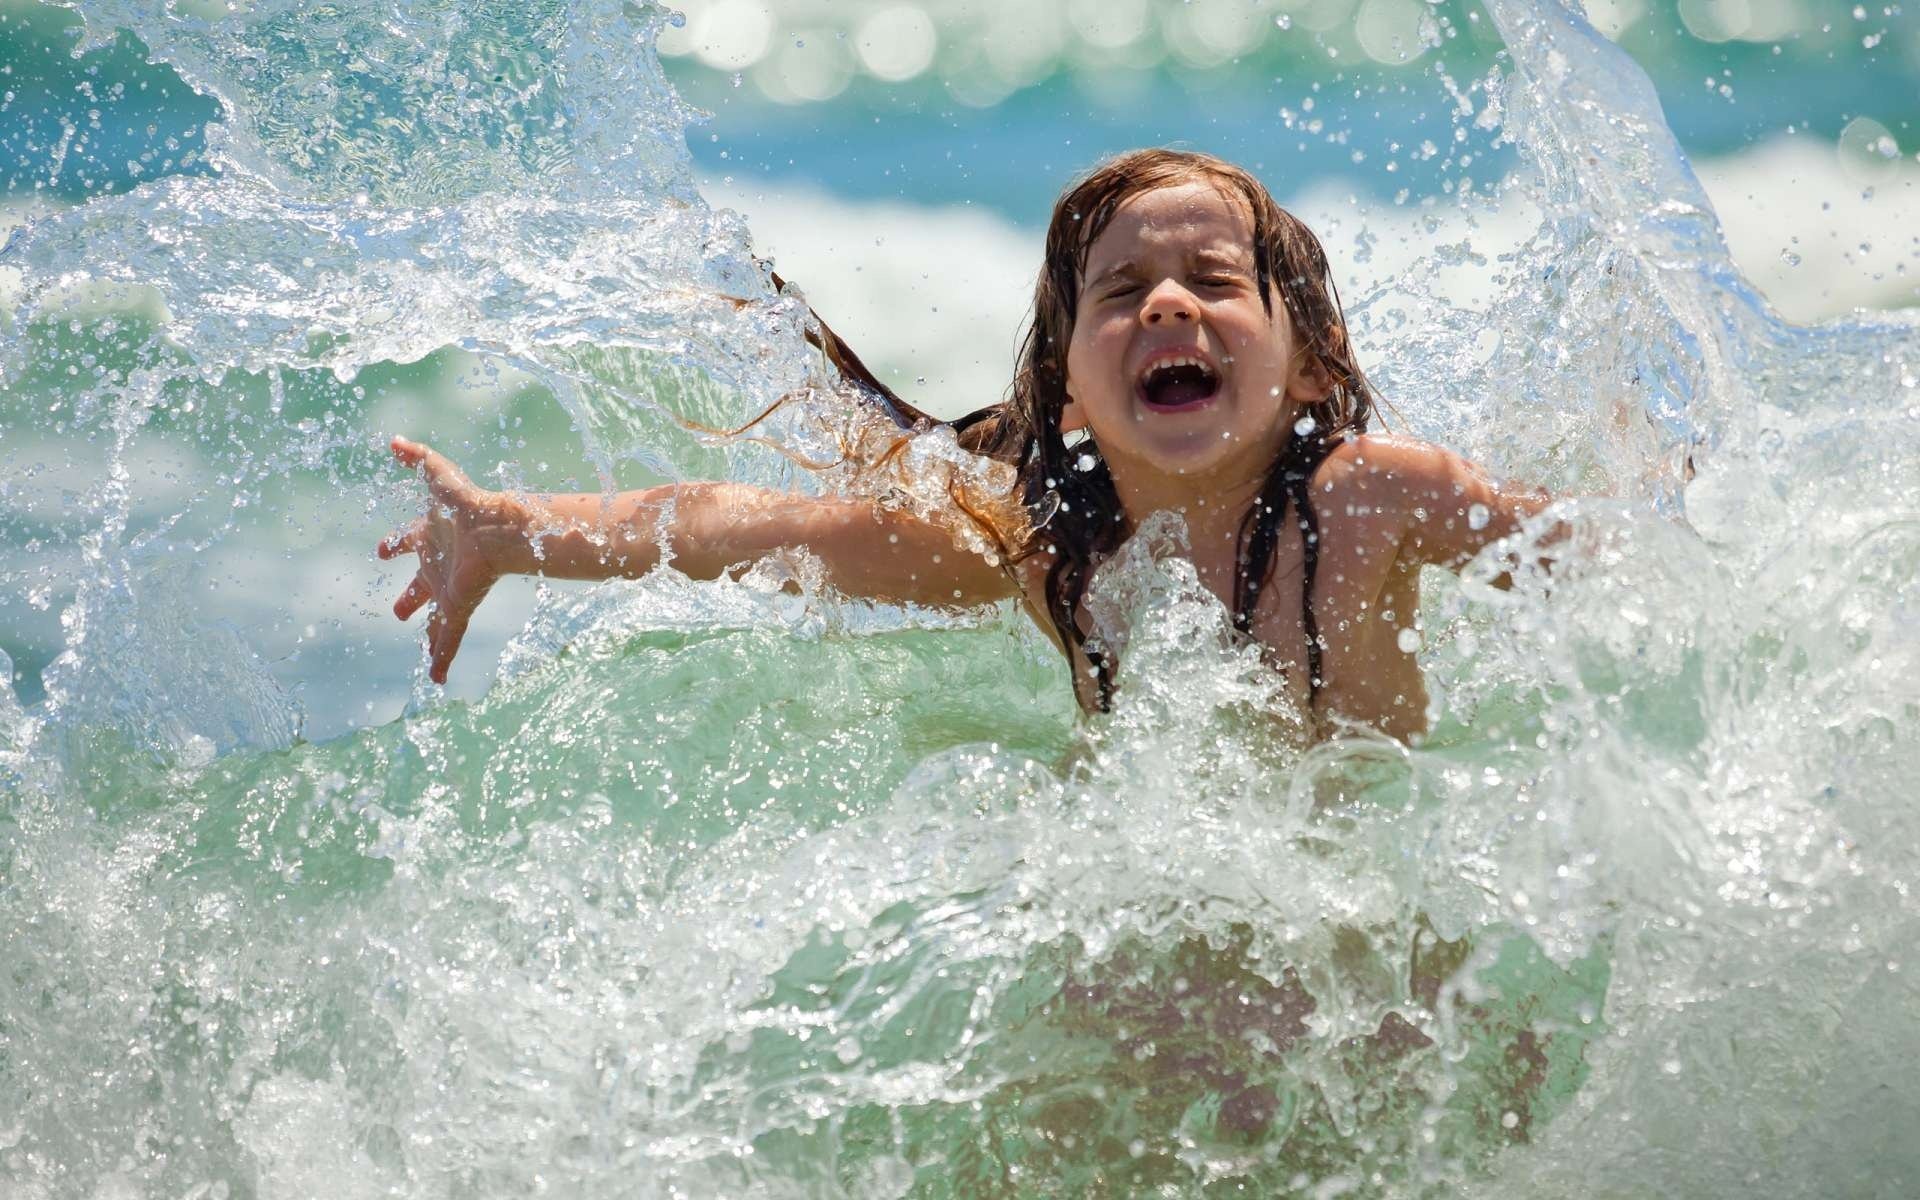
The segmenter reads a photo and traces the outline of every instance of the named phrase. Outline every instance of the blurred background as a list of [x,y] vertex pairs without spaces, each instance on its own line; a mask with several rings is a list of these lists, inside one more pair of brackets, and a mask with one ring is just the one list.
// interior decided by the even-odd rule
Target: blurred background
[[[1320,230],[1355,286],[1392,270],[1397,233],[1417,229],[1406,210],[1453,211],[1458,192],[1496,192],[1511,163],[1499,140],[1501,51],[1489,20],[1464,0],[685,0],[658,48],[681,95],[710,116],[688,138],[709,198],[746,214],[759,246],[890,379],[947,413],[998,397],[1038,256],[1038,236],[1059,189],[1101,156],[1140,145],[1176,143],[1248,164]],[[1591,0],[1588,16],[1651,74],[1673,127],[1713,195],[1737,262],[1787,317],[1807,322],[1851,309],[1912,304],[1920,224],[1920,23],[1897,4],[1817,0]],[[68,202],[191,165],[212,107],[167,68],[149,65],[131,35],[76,55],[77,16],[36,0],[0,0],[0,183],[12,222],[31,205]],[[1453,105],[1470,105],[1482,118],[1457,133]]]
[[[1496,193],[1513,162],[1500,143],[1500,43],[1476,5],[1444,0],[688,0],[684,23],[661,39],[661,51],[683,94],[713,117],[690,141],[712,198],[745,211],[759,243],[856,345],[944,412],[997,399],[1038,259],[1039,235],[1062,185],[1103,155],[1146,144],[1179,144],[1248,164],[1330,242],[1350,302],[1439,237],[1415,213],[1450,215],[1460,192]],[[1713,196],[1737,263],[1787,317],[1807,322],[1858,307],[1900,307],[1915,301],[1914,255],[1920,248],[1920,135],[1920,24],[1897,5],[1827,0],[1591,0],[1588,16],[1651,74],[1673,127]],[[1471,105],[1480,119],[1456,123],[1456,106]]]
[[[998,399],[1006,385],[1050,207],[1061,187],[1104,155],[1140,145],[1175,143],[1247,164],[1326,239],[1349,309],[1363,309],[1412,260],[1455,245],[1461,293],[1498,288],[1503,253],[1539,227],[1508,179],[1516,158],[1504,141],[1503,49],[1470,0],[687,0],[658,43],[670,79],[699,117],[687,140],[705,196],[745,215],[756,244],[890,383],[931,411],[949,416]],[[1920,238],[1920,19],[1885,0],[1591,0],[1589,17],[1644,67],[1719,212],[1736,264],[1787,318],[1810,323],[1854,309],[1913,305]],[[30,216],[167,175],[205,171],[203,133],[218,108],[125,30],[83,45],[78,11],[29,0],[0,0],[0,233]],[[217,550],[200,565],[223,583],[222,610],[301,695],[311,737],[391,717],[402,706],[416,636],[384,611],[402,580],[359,556],[388,515],[340,511],[320,494],[311,516],[353,554],[303,532],[274,558]],[[490,482],[593,487],[574,440],[550,419],[552,398],[453,349],[365,373],[348,385],[374,427],[432,435]],[[46,565],[81,552],[94,467],[59,440],[57,401],[47,429],[17,424],[1,489],[0,595],[10,614],[0,633],[23,701],[42,695],[41,673],[60,650],[71,568]],[[477,696],[489,681],[485,665],[526,618],[533,585],[513,582],[480,615],[453,693]],[[175,0],[183,10],[214,16],[219,0]],[[0,304],[12,286],[0,255]]]

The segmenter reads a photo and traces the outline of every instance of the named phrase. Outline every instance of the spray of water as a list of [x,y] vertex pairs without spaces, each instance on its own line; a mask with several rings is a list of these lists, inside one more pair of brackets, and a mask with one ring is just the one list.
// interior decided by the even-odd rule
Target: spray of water
[[[587,0],[531,6],[253,4],[234,14],[89,2],[91,36],[125,27],[220,107],[208,176],[172,176],[39,219],[13,235],[3,368],[9,592],[60,616],[65,647],[32,705],[0,690],[0,1183],[19,1196],[1196,1194],[1208,1187],[1323,1195],[1894,1195],[1920,1180],[1911,1138],[1920,827],[1906,783],[1920,773],[1920,373],[1913,324],[1887,317],[1802,329],[1777,321],[1730,267],[1715,219],[1636,67],[1557,0],[1490,0],[1509,59],[1478,91],[1529,167],[1510,183],[1540,214],[1484,306],[1444,303],[1434,281],[1473,250],[1442,251],[1353,314],[1403,422],[1507,472],[1570,491],[1571,553],[1495,592],[1496,555],[1430,587],[1420,624],[1439,724],[1417,749],[1357,730],[1309,749],[1283,732],[1299,719],[1192,575],[1173,524],[1144,530],[1102,583],[1101,619],[1127,641],[1128,682],[1110,719],[1077,724],[1058,656],[1009,617],[877,610],[826,595],[803,554],[718,585],[657,576],[543,599],[484,697],[310,743],[287,663],[310,651],[321,681],[360,671],[346,636],[268,658],[246,619],[325,591],[329,547],[364,543],[410,500],[379,468],[377,436],[408,396],[446,378],[489,448],[531,478],[565,454],[607,486],[638,471],[812,487],[864,485],[856,473],[801,473],[790,456],[832,460],[865,435],[803,336],[805,304],[771,287],[737,218],[707,209],[690,183],[680,107],[650,51],[659,9]],[[928,438],[888,481],[933,504],[957,459]],[[705,438],[788,397],[755,441]]]

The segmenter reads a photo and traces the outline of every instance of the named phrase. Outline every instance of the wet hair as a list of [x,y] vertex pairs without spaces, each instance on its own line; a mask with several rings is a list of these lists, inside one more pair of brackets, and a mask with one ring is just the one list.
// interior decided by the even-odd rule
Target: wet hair
[[[1317,558],[1317,525],[1305,491],[1314,467],[1346,437],[1365,432],[1375,405],[1374,393],[1352,356],[1341,307],[1321,242],[1300,220],[1281,208],[1252,174],[1215,156],[1156,147],[1134,151],[1102,162],[1064,193],[1053,208],[1030,319],[1007,400],[950,422],[964,448],[1012,464],[1028,521],[1012,548],[1014,560],[1049,553],[1044,603],[1070,657],[1083,657],[1097,680],[1100,708],[1110,706],[1115,664],[1080,628],[1086,589],[1096,563],[1119,546],[1130,531],[1108,467],[1091,433],[1070,445],[1061,427],[1067,395],[1067,361],[1088,254],[1122,205],[1138,195],[1166,187],[1206,181],[1246,204],[1252,216],[1254,261],[1260,297],[1271,315],[1276,291],[1297,336],[1331,383],[1324,398],[1309,404],[1276,459],[1240,530],[1232,617],[1236,628],[1249,634],[1262,591],[1271,578],[1281,522],[1292,499],[1305,548],[1305,594],[1310,597]],[[925,422],[924,416],[878,385],[837,337],[826,331],[829,355],[845,371],[844,354],[904,428]],[[1320,643],[1310,604],[1306,608],[1310,693],[1320,686]]]

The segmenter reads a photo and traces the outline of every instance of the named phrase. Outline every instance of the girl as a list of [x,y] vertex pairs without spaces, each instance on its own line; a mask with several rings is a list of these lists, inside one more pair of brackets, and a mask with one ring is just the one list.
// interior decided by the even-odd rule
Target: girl
[[[841,592],[882,601],[968,606],[1014,597],[1073,661],[1076,693],[1087,710],[1107,707],[1121,667],[1093,630],[1086,599],[1099,567],[1148,517],[1170,510],[1185,518],[1197,576],[1282,673],[1300,710],[1322,722],[1337,717],[1407,739],[1426,730],[1426,691],[1411,649],[1421,566],[1457,567],[1549,503],[1540,492],[1504,489],[1451,452],[1409,439],[1366,435],[1375,397],[1352,356],[1325,254],[1316,237],[1244,170],[1209,155],[1150,148],[1107,161],[1062,196],[1052,214],[1034,308],[1009,400],[953,422],[963,447],[1013,466],[1018,527],[967,512],[1007,554],[991,560],[949,526],[861,497],[805,497],[727,483],[673,484],[622,494],[530,496],[484,491],[428,447],[395,437],[395,457],[423,471],[432,492],[426,515],[379,545],[381,558],[417,553],[420,569],[394,606],[402,620],[429,602],[430,676],[443,683],[473,611],[497,578],[512,572],[595,579],[650,572],[666,553],[686,575],[711,579],[785,547],[806,546]],[[905,426],[923,427],[927,419],[886,392],[823,325],[827,354]]]

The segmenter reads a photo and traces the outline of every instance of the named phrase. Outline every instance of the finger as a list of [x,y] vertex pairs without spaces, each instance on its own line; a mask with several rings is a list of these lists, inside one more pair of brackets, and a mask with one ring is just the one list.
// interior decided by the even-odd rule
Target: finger
[[435,683],[444,683],[445,675],[439,664],[440,660],[439,649],[447,623],[445,606],[435,603],[429,610],[426,632],[429,657],[429,674]]
[[439,635],[433,642],[429,675],[435,682],[443,685],[446,681],[450,665],[456,654],[466,631],[468,623],[468,613],[463,610],[445,611]]
[[425,519],[418,519],[403,528],[396,531],[380,542],[376,548],[377,557],[383,560],[387,560],[409,553],[416,553],[420,546],[420,539],[425,530]]
[[436,496],[471,487],[470,483],[462,470],[443,454],[423,445],[418,445],[420,455],[418,459],[419,466],[432,491]]
[[419,469],[429,486],[431,494],[438,500],[445,500],[469,491],[478,491],[461,469],[451,460],[423,443],[413,441],[396,435],[390,444],[396,459],[404,465]]
[[419,466],[430,451],[424,444],[412,441],[396,434],[390,441],[390,447],[396,459],[403,465],[411,468]]
[[403,621],[407,620],[423,605],[431,598],[431,589],[423,574],[417,573],[393,605],[394,616]]
[[390,442],[395,458],[403,465],[421,470],[431,486],[459,486],[468,482],[463,472],[449,459],[425,444],[396,435]]

